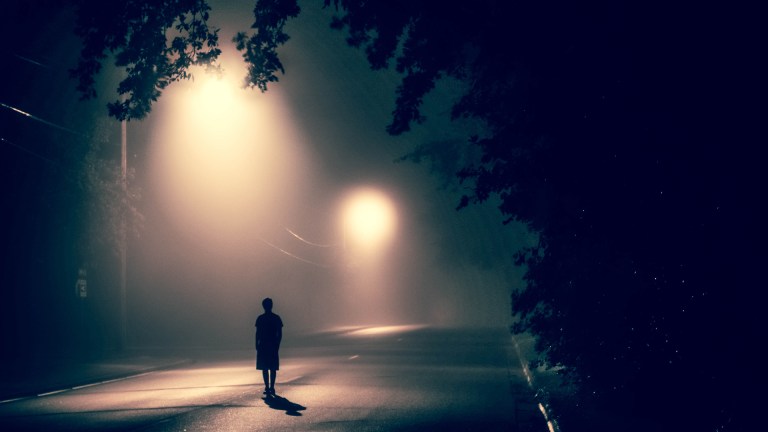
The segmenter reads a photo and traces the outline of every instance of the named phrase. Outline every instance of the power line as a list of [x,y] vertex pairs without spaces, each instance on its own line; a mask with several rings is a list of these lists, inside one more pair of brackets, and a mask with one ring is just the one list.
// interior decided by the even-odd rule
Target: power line
[[330,268],[329,265],[322,264],[303,258],[285,250],[273,244],[262,238],[258,238],[260,241],[286,255],[303,262],[322,268]]
[[14,53],[12,54],[17,58],[27,62],[43,68],[49,69],[50,67],[42,63],[36,61],[24,56]]
[[334,247],[338,246],[338,244],[322,244],[311,242],[303,238],[288,228],[285,228],[286,231],[299,240],[309,245],[319,247],[327,248]]
[[73,174],[71,169],[66,168],[56,161],[48,158],[30,150],[7,139],[0,136],[0,141],[4,142],[34,157],[42,160],[52,165],[62,174],[64,179],[78,186],[80,183]]
[[40,159],[45,161],[58,167],[61,167],[59,163],[56,162],[26,148],[13,142],[2,137],[0,137],[0,141],[4,142],[33,156]]
[[79,136],[83,136],[83,134],[74,130],[68,128],[46,120],[27,112],[15,107],[8,105],[4,103],[0,102],[0,106],[29,118],[47,125]]

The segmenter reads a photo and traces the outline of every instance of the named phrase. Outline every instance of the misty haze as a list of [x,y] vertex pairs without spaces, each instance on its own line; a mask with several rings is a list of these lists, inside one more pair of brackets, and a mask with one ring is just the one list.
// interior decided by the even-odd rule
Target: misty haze
[[759,421],[752,373],[737,363],[759,358],[761,270],[765,261],[764,171],[756,146],[753,74],[757,76],[754,15],[722,6],[494,1],[140,0],[8,0],[2,5],[3,75],[0,99],[4,295],[0,307],[2,362],[0,366],[0,430],[448,430],[577,432],[710,430],[738,432]]

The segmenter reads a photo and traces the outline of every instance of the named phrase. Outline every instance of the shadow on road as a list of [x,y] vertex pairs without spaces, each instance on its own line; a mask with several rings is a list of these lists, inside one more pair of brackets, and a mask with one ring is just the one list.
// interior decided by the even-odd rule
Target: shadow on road
[[299,411],[306,410],[306,407],[295,403],[285,398],[276,395],[274,396],[264,397],[263,399],[268,406],[273,409],[278,410],[284,410],[286,414],[290,416],[299,416],[303,415]]

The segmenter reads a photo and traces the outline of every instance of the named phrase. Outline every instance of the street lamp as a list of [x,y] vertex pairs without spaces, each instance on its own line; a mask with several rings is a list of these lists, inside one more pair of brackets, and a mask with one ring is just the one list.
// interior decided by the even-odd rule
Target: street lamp
[[195,71],[195,80],[177,83],[167,90],[154,111],[152,126],[149,130],[149,175],[159,210],[172,221],[177,232],[198,244],[224,252],[249,257],[254,253],[253,242],[278,227],[286,225],[286,221],[299,203],[300,194],[313,184],[307,180],[314,171],[305,151],[307,140],[293,120],[292,114],[278,86],[265,93],[242,88],[241,79],[247,72],[239,59],[223,56],[219,59],[225,73],[218,75]]
[[343,240],[343,247],[345,255],[353,254],[356,259],[368,260],[382,253],[393,237],[397,226],[397,216],[394,203],[389,196],[379,189],[372,187],[359,187],[349,192],[345,197],[342,203],[342,210],[340,221]]

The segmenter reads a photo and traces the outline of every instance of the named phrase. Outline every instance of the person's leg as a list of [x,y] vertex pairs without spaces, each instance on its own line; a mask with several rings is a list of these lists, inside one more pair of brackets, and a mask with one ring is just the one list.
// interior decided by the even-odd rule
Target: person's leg
[[262,370],[262,373],[263,379],[265,386],[265,393],[269,393],[270,386],[269,375],[269,371],[265,369],[266,370]]
[[270,370],[271,381],[271,385],[270,389],[272,394],[274,395],[275,394],[274,387],[276,381],[277,371],[278,370]]

